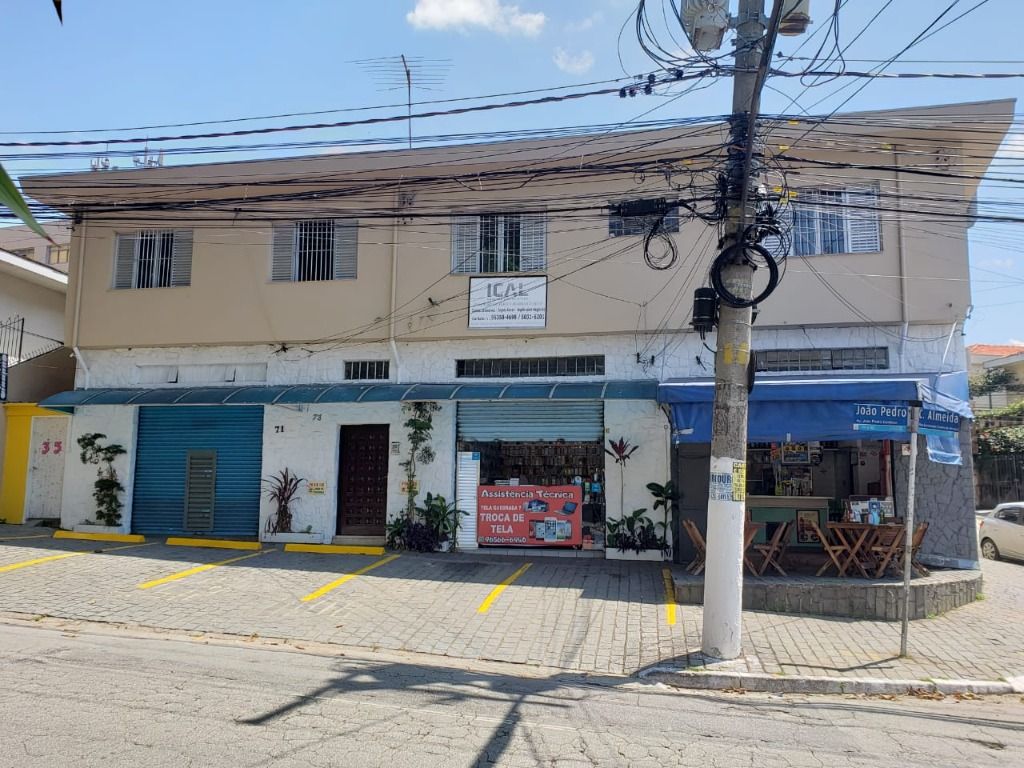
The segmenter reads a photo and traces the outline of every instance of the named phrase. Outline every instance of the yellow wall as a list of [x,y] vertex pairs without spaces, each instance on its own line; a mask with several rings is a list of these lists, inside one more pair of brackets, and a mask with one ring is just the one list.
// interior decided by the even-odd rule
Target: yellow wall
[[10,403],[2,405],[6,419],[6,436],[3,457],[2,478],[0,478],[0,518],[9,524],[21,524],[24,520],[25,498],[33,416],[53,416],[54,412],[39,407],[31,403]]

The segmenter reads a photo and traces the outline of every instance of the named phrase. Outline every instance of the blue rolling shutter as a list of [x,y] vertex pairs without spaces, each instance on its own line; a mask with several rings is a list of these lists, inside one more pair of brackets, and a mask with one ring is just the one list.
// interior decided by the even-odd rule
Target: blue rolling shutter
[[604,402],[600,400],[574,401],[529,400],[518,402],[501,401],[493,402],[459,402],[457,416],[457,433],[460,441],[589,441],[603,441],[604,426],[603,419]]
[[[263,407],[170,406],[166,407],[140,407],[136,458],[132,526],[134,532],[148,534],[180,534],[199,533],[221,536],[254,536],[258,535],[262,454]],[[215,483],[212,526],[204,521],[203,526],[190,529],[186,524],[185,503],[189,453],[210,452],[215,454]]]

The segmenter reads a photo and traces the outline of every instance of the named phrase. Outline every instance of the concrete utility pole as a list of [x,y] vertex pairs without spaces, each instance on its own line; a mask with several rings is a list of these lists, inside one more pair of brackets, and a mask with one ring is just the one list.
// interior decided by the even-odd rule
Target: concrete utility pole
[[[720,305],[715,362],[715,397],[713,410],[702,648],[704,655],[719,659],[735,659],[741,654],[741,624],[745,515],[748,400],[748,367],[751,357],[752,308],[733,308],[724,303]],[[728,217],[725,230],[732,243],[743,243],[745,227],[755,219],[754,190],[760,170],[760,152],[756,151],[753,134],[760,101],[760,93],[771,56],[784,0],[775,0],[770,22],[766,28],[763,0],[740,0],[737,27],[733,105],[728,166]],[[744,258],[740,255],[722,271],[723,286],[735,297],[749,302],[753,295],[753,268]]]

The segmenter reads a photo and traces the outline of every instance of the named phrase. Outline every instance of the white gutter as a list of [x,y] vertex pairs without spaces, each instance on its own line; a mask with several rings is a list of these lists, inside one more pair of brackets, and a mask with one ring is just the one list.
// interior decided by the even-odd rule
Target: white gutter
[[391,289],[389,311],[389,344],[394,359],[395,369],[395,383],[402,383],[402,372],[401,361],[395,337],[395,325],[397,294],[397,277],[399,218],[398,213],[400,202],[400,192],[395,195],[395,205],[396,211],[393,219],[391,253]]
[[895,143],[892,147],[894,166],[894,178],[897,231],[897,247],[900,275],[900,314],[902,325],[898,354],[899,360],[899,370],[901,374],[905,369],[904,361],[906,344],[909,331],[909,318],[907,308],[907,295],[908,291],[904,242],[904,223],[902,214],[901,195],[901,185],[899,165],[899,156]]
[[84,388],[88,390],[90,382],[90,371],[83,355],[78,345],[79,339],[80,313],[82,290],[82,280],[84,269],[84,260],[85,244],[87,236],[87,222],[83,216],[81,226],[81,231],[78,244],[75,275],[76,279],[75,294],[75,310],[73,318],[71,345],[76,358],[84,373]]

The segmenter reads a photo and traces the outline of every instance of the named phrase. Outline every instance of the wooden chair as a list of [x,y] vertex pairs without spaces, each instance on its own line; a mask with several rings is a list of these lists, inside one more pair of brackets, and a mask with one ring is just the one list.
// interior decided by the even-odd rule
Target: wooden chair
[[695,558],[684,569],[694,575],[699,575],[703,572],[706,562],[706,543],[701,533],[692,520],[687,519],[683,519],[682,522],[683,527],[691,541],[695,551]]
[[816,521],[807,519],[806,523],[818,538],[830,560],[825,562],[815,575],[820,576],[832,566],[836,568],[838,576],[845,577],[846,568],[843,562],[843,558],[847,555],[849,549],[845,544],[833,542],[822,532]]
[[900,525],[880,525],[868,550],[873,565],[874,578],[880,578],[891,565],[897,565],[901,560],[901,554],[904,548],[905,528]]
[[770,540],[764,544],[755,544],[753,549],[764,558],[756,574],[762,577],[770,564],[782,577],[787,575],[780,564],[785,555],[788,544],[791,527],[794,523],[790,521],[779,523]]
[[745,522],[743,553],[743,561],[745,566],[752,575],[759,575],[758,571],[751,558],[754,548],[753,542],[756,537],[758,532],[765,526],[761,523],[756,523],[749,520]]

